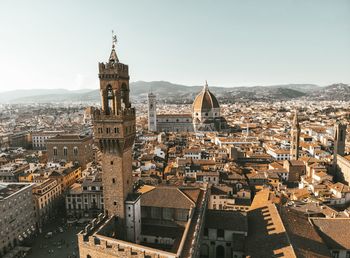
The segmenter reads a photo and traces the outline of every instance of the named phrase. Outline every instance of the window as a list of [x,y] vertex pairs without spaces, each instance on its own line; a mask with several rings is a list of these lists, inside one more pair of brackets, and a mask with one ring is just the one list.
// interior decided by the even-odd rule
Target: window
[[163,215],[163,219],[168,220],[174,219],[173,218],[173,209],[169,208],[164,208],[162,209]]
[[64,147],[63,150],[63,155],[66,156],[67,156],[68,152],[68,151],[67,147]]
[[57,147],[54,147],[53,150],[53,155],[56,156],[57,156]]
[[75,157],[76,156],[78,155],[78,147],[74,147],[73,149],[73,153]]
[[204,236],[208,236],[209,230],[208,232],[208,228],[204,228]]
[[112,181],[112,183],[115,183],[115,178],[113,178]]
[[161,208],[157,207],[152,207],[151,210],[151,218],[157,219],[161,219]]
[[117,203],[115,200],[113,203],[116,207]]
[[339,251],[332,251],[332,258],[339,258]]
[[113,165],[113,161],[111,161],[110,164]]
[[217,238],[224,238],[224,230],[222,229],[217,229]]

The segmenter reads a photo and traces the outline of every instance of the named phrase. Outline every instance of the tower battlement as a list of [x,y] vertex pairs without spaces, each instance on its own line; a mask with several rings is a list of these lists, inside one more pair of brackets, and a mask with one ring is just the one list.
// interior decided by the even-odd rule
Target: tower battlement
[[99,62],[99,78],[102,79],[109,79],[111,80],[118,79],[118,77],[122,77],[126,79],[130,78],[129,77],[128,69],[128,65],[126,65],[122,63],[113,63],[109,62],[105,63],[101,62],[100,64]]
[[83,230],[78,233],[78,237],[80,257],[87,257],[87,256],[103,258],[112,257],[119,257],[156,258],[167,258],[178,257],[176,254],[132,243],[117,239],[109,236],[114,233],[115,217],[109,218],[101,213],[97,218],[90,222]]

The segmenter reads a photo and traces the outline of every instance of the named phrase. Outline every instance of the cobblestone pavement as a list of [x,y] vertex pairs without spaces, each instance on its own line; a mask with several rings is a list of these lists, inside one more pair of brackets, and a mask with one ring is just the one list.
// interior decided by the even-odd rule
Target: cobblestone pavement
[[[77,238],[76,234],[82,229],[82,227],[70,226],[66,226],[66,224],[62,224],[61,219],[56,219],[43,228],[43,232],[35,239],[32,245],[32,249],[30,253],[25,258],[47,258],[51,257],[58,258],[68,258],[79,257],[78,253]],[[44,238],[48,231],[54,234],[49,238]],[[59,232],[59,227],[63,227],[63,233]]]

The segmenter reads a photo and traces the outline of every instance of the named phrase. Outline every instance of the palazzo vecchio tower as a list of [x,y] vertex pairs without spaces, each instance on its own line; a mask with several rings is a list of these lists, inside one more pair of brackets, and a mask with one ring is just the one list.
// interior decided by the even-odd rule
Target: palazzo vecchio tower
[[129,78],[128,65],[119,62],[116,50],[116,37],[113,35],[113,43],[111,53],[108,62],[104,63],[99,63],[99,71],[100,91],[102,108],[95,111],[93,119],[93,127],[95,142],[102,154],[102,176],[104,203],[104,210],[108,217],[116,217],[116,223],[117,231],[123,234],[125,230],[125,201],[128,195],[133,192],[132,169],[132,149],[135,137],[135,110],[131,105],[129,99]]

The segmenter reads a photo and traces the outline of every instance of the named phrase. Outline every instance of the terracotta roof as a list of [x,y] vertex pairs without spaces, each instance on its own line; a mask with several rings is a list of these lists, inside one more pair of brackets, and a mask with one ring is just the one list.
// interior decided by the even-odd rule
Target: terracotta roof
[[253,202],[248,213],[248,220],[249,230],[247,239],[245,252],[248,257],[297,257],[291,245],[290,244],[284,227],[275,205],[270,198],[270,193],[269,189],[263,189],[256,194],[253,200]]
[[218,229],[230,230],[240,232],[248,232],[248,227],[247,214],[244,212],[234,211],[212,210],[207,210],[205,222],[205,225],[207,228]]
[[148,192],[154,189],[156,187],[149,185],[144,185],[140,187],[137,192],[143,194]]
[[198,197],[200,193],[200,189],[196,188],[181,188],[181,191],[194,202],[197,202]]
[[315,226],[319,232],[320,236],[322,237],[324,241],[330,249],[343,249],[350,250],[350,218],[312,218],[312,222]]
[[337,182],[339,183],[336,183],[329,187],[337,191],[342,193],[346,193],[350,192],[350,187],[346,185],[343,184],[343,183]]
[[219,186],[221,185],[216,186],[212,185],[214,186],[211,186],[211,195],[228,195],[231,190],[232,192],[232,187],[229,187],[225,185]]
[[290,165],[295,166],[304,166],[304,162],[300,160],[289,160],[290,164]]
[[279,211],[290,242],[297,256],[301,258],[303,257],[307,258],[318,257],[330,257],[329,251],[325,243],[319,235],[313,226],[308,220],[308,217],[303,213],[287,207],[280,207]]
[[159,186],[145,193],[141,197],[141,205],[144,206],[156,207],[171,208],[185,209],[189,209],[194,206],[194,202],[184,193],[180,189],[176,187],[166,186]]

